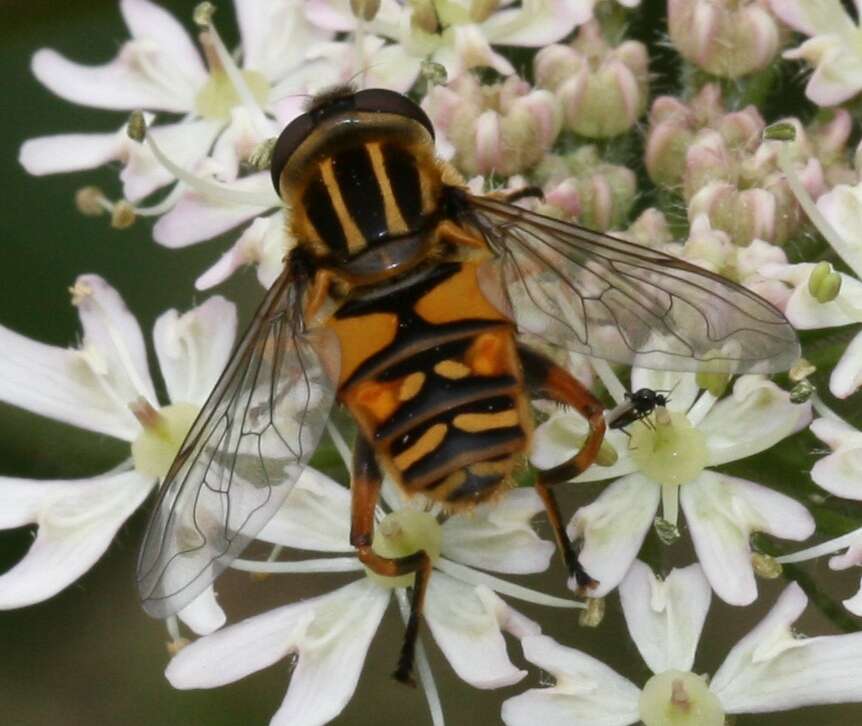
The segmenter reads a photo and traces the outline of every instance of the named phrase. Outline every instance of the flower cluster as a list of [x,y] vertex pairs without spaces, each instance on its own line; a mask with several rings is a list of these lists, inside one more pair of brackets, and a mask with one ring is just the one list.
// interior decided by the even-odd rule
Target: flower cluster
[[[548,496],[528,483],[468,512],[446,512],[384,480],[371,550],[384,558],[426,552],[433,570],[424,597],[424,624],[458,678],[479,689],[512,686],[529,675],[509,658],[512,639],[546,682],[501,703],[504,723],[723,724],[726,715],[861,701],[862,634],[800,636],[791,629],[808,602],[799,584],[788,584],[767,616],[734,646],[711,678],[692,671],[713,595],[743,615],[760,594],[757,578],[775,578],[795,564],[828,555],[833,571],[862,566],[862,523],[851,508],[838,529],[817,510],[825,496],[862,501],[862,331],[862,143],[853,149],[862,79],[859,27],[838,0],[667,0],[665,29],[635,0],[308,0],[234,0],[239,45],[228,49],[220,35],[221,9],[203,2],[193,12],[197,36],[152,0],[119,0],[129,34],[112,62],[85,67],[47,48],[34,53],[31,70],[44,87],[72,103],[104,110],[135,111],[123,128],[29,139],[20,150],[20,163],[33,175],[68,173],[113,164],[120,172],[115,192],[84,187],[76,197],[82,214],[108,214],[117,230],[150,217],[154,242],[173,249],[226,236],[229,248],[196,279],[198,290],[216,287],[249,264],[264,289],[280,278],[287,250],[291,203],[273,191],[268,168],[274,137],[305,108],[306,99],[336,84],[395,90],[418,102],[434,125],[437,155],[446,180],[495,197],[528,188],[518,203],[598,244],[584,226],[671,256],[768,300],[800,333],[803,357],[785,376],[727,375],[720,370],[677,372],[623,366],[549,348],[545,351],[606,406],[607,435],[596,462],[564,486],[586,498],[562,523],[594,585],[588,599],[573,576],[563,598],[513,580],[549,570],[555,547],[534,528]],[[183,314],[171,309],[156,320],[151,339],[166,395],[153,383],[142,329],[117,292],[100,276],[85,273],[70,288],[83,333],[69,349],[46,345],[1,327],[0,401],[129,444],[128,458],[116,469],[88,479],[49,481],[0,476],[0,530],[35,524],[38,532],[28,552],[0,578],[0,608],[18,608],[46,600],[74,582],[101,557],[124,522],[163,483],[184,439],[231,356],[239,318],[234,304],[216,294]],[[178,689],[217,687],[290,658],[291,683],[271,723],[310,726],[336,719],[357,689],[368,649],[392,599],[407,622],[415,575],[381,576],[351,546],[351,496],[347,486],[309,465],[256,539],[271,550],[268,559],[234,559],[229,567],[267,577],[352,572],[355,580],[229,624],[212,584],[168,621],[171,656],[165,676]],[[579,609],[583,622],[599,626],[604,598],[619,598],[630,638],[654,676],[636,683],[581,650],[542,633],[546,608]],[[555,470],[588,441],[588,422],[575,412],[538,401],[528,460],[537,470]],[[444,724],[444,709],[421,637],[415,665],[435,726]],[[660,393],[655,406],[620,425],[613,412],[631,411],[633,391]],[[806,72],[803,109],[780,103],[784,88],[796,82]],[[675,53],[673,71],[654,72],[661,34]],[[624,281],[642,273],[610,248],[608,264]],[[851,617],[862,617],[862,586],[839,597]],[[805,448],[806,465],[789,469],[775,449]],[[327,437],[350,470],[352,455],[332,422]],[[594,271],[587,255],[571,262],[581,285]],[[816,454],[804,443],[811,435],[828,447]],[[668,319],[686,302],[669,294]],[[572,296],[561,289],[556,311]]]

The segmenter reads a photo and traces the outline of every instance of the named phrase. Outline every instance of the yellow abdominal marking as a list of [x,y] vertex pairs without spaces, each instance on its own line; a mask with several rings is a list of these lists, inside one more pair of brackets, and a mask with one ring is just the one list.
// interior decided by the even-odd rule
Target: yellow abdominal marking
[[425,380],[425,374],[418,371],[407,376],[401,384],[398,394],[399,401],[406,401],[417,395],[422,388]]
[[404,471],[436,448],[444,440],[448,427],[445,423],[439,423],[432,426],[409,448],[393,458],[393,462],[400,471]]
[[479,432],[491,429],[511,427],[517,425],[519,421],[517,411],[513,409],[495,413],[470,413],[460,414],[455,417],[452,422],[455,427],[463,431],[470,432]]
[[322,162],[320,166],[322,178],[330,197],[346,239],[349,253],[357,253],[366,247],[366,241],[349,212],[341,194],[340,188],[334,175],[332,159],[330,158]]
[[439,376],[450,379],[460,379],[470,375],[471,369],[463,363],[449,359],[437,363],[434,367],[434,372]]

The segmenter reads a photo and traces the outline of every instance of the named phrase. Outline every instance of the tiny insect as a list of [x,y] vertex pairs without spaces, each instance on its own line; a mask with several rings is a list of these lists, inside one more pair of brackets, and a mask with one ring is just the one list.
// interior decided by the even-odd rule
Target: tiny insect
[[614,430],[621,430],[628,435],[626,428],[637,421],[642,421],[649,426],[648,418],[657,407],[666,407],[670,400],[668,395],[672,391],[657,391],[646,388],[642,388],[632,393],[625,393],[625,400],[607,413],[606,419],[608,428]]
[[378,89],[355,90],[344,87],[322,94],[280,134],[273,153],[272,180],[288,210],[287,234],[297,241],[166,475],[140,554],[137,577],[145,610],[161,618],[183,609],[235,559],[285,501],[320,440],[334,403],[347,408],[357,425],[351,486],[352,508],[350,541],[365,566],[387,577],[415,572],[411,609],[395,677],[410,683],[416,638],[432,563],[423,551],[399,558],[380,557],[372,548],[375,509],[385,471],[407,495],[420,495],[454,513],[504,495],[529,451],[533,427],[530,401],[539,397],[571,406],[587,419],[590,431],[581,449],[566,462],[538,473],[535,488],[545,504],[564,564],[583,590],[594,585],[567,537],[553,489],[593,464],[606,429],[601,402],[542,350],[572,351],[631,365],[668,369],[763,373],[787,369],[799,356],[795,332],[780,312],[753,292],[677,258],[518,207],[514,201],[542,193],[533,187],[507,194],[472,195],[454,170],[435,157],[433,125],[419,106],[399,93]]

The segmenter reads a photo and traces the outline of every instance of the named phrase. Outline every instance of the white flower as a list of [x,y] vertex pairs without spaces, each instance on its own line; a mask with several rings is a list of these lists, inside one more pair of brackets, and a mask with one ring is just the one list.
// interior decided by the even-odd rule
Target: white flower
[[[449,80],[456,78],[464,71],[476,67],[491,67],[506,76],[516,71],[507,59],[492,49],[492,45],[539,47],[561,40],[577,26],[592,17],[593,0],[527,0],[518,7],[508,7],[508,2],[498,9],[496,3],[465,0],[429,0],[400,4],[394,0],[382,0],[379,11],[373,20],[362,25],[369,31],[397,41],[391,48],[390,61],[398,64],[415,79],[419,72],[423,58],[445,66]],[[342,32],[357,29],[357,20],[351,11],[349,0],[309,0],[307,15],[312,22],[325,29]]]
[[[181,25],[169,13],[147,0],[121,0],[120,8],[131,35],[114,60],[103,66],[83,66],[69,61],[50,48],[37,51],[31,64],[36,77],[54,93],[74,103],[106,109],[162,111],[185,115],[178,121],[152,130],[158,141],[179,165],[192,169],[212,152],[227,180],[237,178],[239,161],[245,159],[257,143],[277,133],[287,119],[279,117],[279,101],[289,94],[307,90],[311,79],[325,84],[328,76],[318,63],[307,60],[312,46],[330,35],[306,23],[301,4],[287,0],[271,0],[267,4],[248,0],[235,0],[240,29],[243,67],[239,69],[211,25],[200,35],[204,59]],[[19,160],[31,174],[44,174],[92,168],[113,160],[123,162],[124,197],[135,202],[174,179],[157,161],[147,147],[129,139],[124,129],[112,134],[66,134],[28,140],[22,147]]]
[[555,677],[556,686],[532,690],[503,702],[502,717],[507,726],[593,724],[624,726],[642,721],[647,726],[660,726],[671,723],[687,726],[720,726],[725,723],[725,714],[774,712],[818,704],[862,701],[858,684],[862,675],[862,633],[804,638],[795,634],[791,626],[807,606],[807,598],[795,582],[785,589],[768,615],[733,647],[709,683],[691,669],[709,605],[709,587],[698,565],[672,571],[664,582],[657,580],[647,565],[637,561],[619,588],[628,630],[647,666],[655,675],[641,688],[587,654],[561,645],[544,635],[524,638],[522,644],[526,658]]
[[[579,604],[534,592],[472,568],[508,573],[533,573],[545,570],[555,547],[537,537],[529,520],[543,508],[533,489],[513,489],[502,501],[448,518],[441,526],[429,512],[414,507],[415,499],[407,503],[388,481],[383,489],[385,509],[378,508],[375,542],[401,537],[431,553],[438,552],[428,587],[424,611],[424,622],[458,676],[477,688],[494,688],[517,683],[526,673],[510,663],[503,634],[507,632],[518,638],[539,633],[539,626],[505,603],[497,593],[549,605],[579,608]],[[371,574],[325,595],[283,606],[227,627],[184,648],[170,663],[165,674],[176,688],[214,687],[232,682],[292,654],[296,660],[284,701],[270,723],[303,726],[324,723],[338,715],[352,696],[371,640],[393,593],[406,606],[404,587],[412,582],[412,575],[393,579]],[[300,572],[364,571],[349,543],[350,491],[318,472],[306,472],[259,538],[293,550],[294,560],[267,562],[234,561],[233,567],[249,571]],[[417,671],[426,690],[435,688],[424,655],[418,654]],[[308,559],[308,550],[326,553],[326,557]]]
[[[838,272],[818,270],[818,266],[808,263],[796,265],[766,265],[761,271],[764,276],[781,280],[795,287],[785,310],[789,320],[797,327],[803,329],[838,326],[862,322],[862,285],[858,278],[862,276],[862,229],[858,217],[862,209],[862,184],[854,186],[840,185],[819,197],[816,205],[791,165],[789,143],[782,143],[778,153],[778,161],[796,198],[812,223],[855,274],[856,278]],[[837,398],[847,398],[862,385],[862,332],[851,341],[830,377],[830,390]]]
[[[599,581],[596,596],[605,595],[621,581],[637,554],[662,501],[663,519],[675,527],[680,504],[685,514],[697,555],[716,594],[730,604],[745,605],[756,599],[757,589],[750,559],[749,535],[756,530],[794,540],[806,539],[814,530],[814,520],[804,507],[792,499],[753,482],[706,469],[757,454],[804,427],[811,418],[810,404],[791,404],[788,394],[762,376],[740,376],[731,394],[720,401],[706,390],[699,395],[694,375],[636,369],[632,370],[632,390],[643,388],[670,392],[668,410],[653,417],[653,429],[640,422],[629,427],[630,439],[622,432],[611,429],[606,437],[620,455],[613,467],[592,467],[573,481],[582,482],[618,477],[591,503],[576,512],[567,529],[572,540],[584,540],[579,559],[589,574]],[[587,430],[582,417],[566,412],[554,415],[537,429],[531,460],[539,469],[550,468],[568,459]],[[594,363],[612,395],[620,402],[625,391],[608,366]]]
[[784,53],[784,58],[803,58],[816,67],[815,71],[808,83],[806,93],[809,99],[821,106],[835,106],[855,96],[862,88],[862,47],[859,42],[860,29],[843,7],[840,0],[770,0],[770,7],[777,16],[793,28],[811,37],[797,48]]
[[[811,471],[812,480],[830,493],[843,498],[862,500],[862,432],[837,417],[819,418],[812,422],[810,429],[818,438],[829,446],[832,452],[815,463]],[[775,558],[782,563],[793,563],[805,561],[829,554],[833,554],[829,561],[829,567],[834,570],[843,570],[855,566],[862,566],[862,527],[836,538],[795,553]],[[844,606],[856,615],[862,616],[862,581],[856,595],[843,601]],[[843,555],[834,554],[842,550],[846,550]]]
[[[84,333],[78,348],[62,349],[31,340],[0,327],[0,342],[5,353],[0,358],[0,400],[66,423],[131,443],[131,457],[107,474],[80,480],[45,481],[0,477],[0,529],[36,524],[38,529],[34,543],[21,561],[0,577],[0,608],[21,607],[49,598],[79,578],[101,557],[118,529],[152,491],[171,462],[187,430],[227,362],[234,340],[237,322],[234,304],[216,296],[183,315],[172,309],[158,318],[153,331],[154,346],[171,404],[160,407],[148,368],[145,344],[140,328],[116,291],[97,275],[82,275],[71,290]],[[196,633],[212,632],[225,621],[211,588],[179,614]]]

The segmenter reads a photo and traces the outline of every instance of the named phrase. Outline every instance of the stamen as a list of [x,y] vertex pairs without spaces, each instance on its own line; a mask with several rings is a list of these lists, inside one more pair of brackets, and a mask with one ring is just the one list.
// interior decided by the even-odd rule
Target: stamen
[[780,556],[774,559],[781,564],[798,563],[826,555],[830,555],[834,554],[840,550],[862,543],[862,527],[846,534],[803,550],[786,555]]
[[187,645],[189,644],[189,640],[181,636],[179,628],[178,618],[174,615],[170,615],[165,621],[170,640],[166,645],[166,649],[171,656],[174,656]]
[[850,425],[845,419],[831,409],[826,404],[818,394],[814,393],[810,398],[813,407],[820,417],[829,419],[850,427]]
[[609,364],[604,360],[592,357],[589,361],[594,370],[617,405],[619,405],[626,401],[626,396],[627,390],[613,371]]
[[500,594],[509,596],[524,601],[546,606],[570,609],[582,609],[588,607],[582,602],[555,597],[501,579],[487,573],[481,572],[441,557],[436,564],[436,568],[463,582],[474,585],[485,585]]
[[719,399],[708,391],[704,391],[697,400],[687,412],[686,416],[691,424],[695,427],[699,426]]
[[265,209],[272,208],[281,204],[275,193],[267,194],[238,190],[200,177],[179,166],[166,156],[155,140],[153,134],[146,133],[145,141],[155,157],[167,170],[191,189],[210,201],[232,205],[261,207]]
[[672,484],[664,484],[661,486],[663,519],[674,527],[678,526],[679,500],[679,486]]
[[318,558],[292,562],[257,561],[242,559],[236,559],[228,566],[236,570],[253,573],[281,574],[292,573],[324,573],[358,571],[363,569],[363,566],[356,557],[341,557],[337,558]]
[[242,71],[238,68],[233,58],[225,46],[215,26],[212,22],[210,14],[210,19],[205,25],[205,33],[209,36],[205,45],[211,45],[224,71],[237,93],[242,104],[248,112],[255,130],[262,139],[273,135],[274,130],[244,78]]

